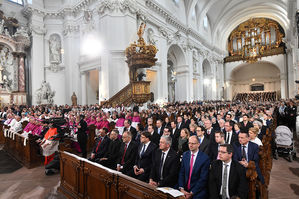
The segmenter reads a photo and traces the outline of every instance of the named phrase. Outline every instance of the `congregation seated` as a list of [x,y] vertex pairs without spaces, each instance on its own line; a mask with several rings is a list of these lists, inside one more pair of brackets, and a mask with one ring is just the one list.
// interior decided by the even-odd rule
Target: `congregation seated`
[[249,135],[250,141],[258,145],[258,146],[262,146],[263,145],[261,140],[259,139],[258,134],[259,129],[255,127],[251,127],[249,130]]
[[[222,102],[211,102],[204,105],[200,103],[185,103],[167,104],[163,109],[156,105],[152,105],[146,110],[140,112],[124,107],[106,107],[104,112],[99,105],[70,108],[69,112],[63,113],[61,108],[44,108],[50,112],[40,112],[36,109],[28,113],[29,121],[23,132],[44,136],[44,142],[50,137],[47,125],[43,125],[39,119],[49,117],[55,117],[63,115],[68,119],[68,127],[77,137],[81,120],[88,124],[95,127],[96,141],[91,144],[92,148],[90,160],[155,186],[179,187],[186,197],[201,198],[218,198],[223,194],[221,186],[223,176],[219,175],[219,168],[223,168],[224,162],[229,162],[231,169],[235,170],[238,175],[228,176],[233,179],[232,185],[226,184],[226,196],[233,197],[246,198],[247,192],[242,189],[247,186],[243,181],[244,171],[248,166],[249,161],[254,161],[259,181],[264,181],[259,164],[259,149],[254,140],[261,135],[266,135],[266,129],[270,126],[261,124],[267,124],[267,120],[273,118],[275,105],[264,104],[259,106],[264,107],[259,115],[257,109],[252,109],[246,104],[236,104],[230,103],[226,105]],[[8,110],[7,119],[8,126],[13,120]],[[115,130],[109,131],[110,123],[115,123]],[[86,127],[83,131],[85,140],[88,136],[88,130]],[[190,168],[193,153],[194,168]],[[208,193],[208,189],[214,190],[213,194]],[[136,128],[133,127],[133,119],[136,124]],[[80,119],[79,114],[86,116]],[[211,181],[215,187],[210,187]],[[243,145],[247,147],[243,151]],[[229,144],[233,146],[232,151]],[[256,103],[250,106],[257,106]],[[118,130],[122,130],[121,134]]]

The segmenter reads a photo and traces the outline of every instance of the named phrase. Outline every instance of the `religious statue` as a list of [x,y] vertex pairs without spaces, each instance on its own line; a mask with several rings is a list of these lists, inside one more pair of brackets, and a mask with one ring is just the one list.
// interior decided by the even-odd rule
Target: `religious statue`
[[157,41],[156,41],[154,37],[154,33],[152,29],[148,29],[147,34],[148,32],[147,37],[148,35],[148,41],[150,44],[155,45]]
[[38,104],[43,104],[47,103],[48,104],[53,104],[54,101],[53,98],[55,94],[55,91],[52,91],[50,87],[49,83],[48,83],[45,81],[43,81],[41,87],[42,88],[37,89],[36,93],[37,101]]
[[0,84],[3,84],[3,81],[2,72],[4,69],[1,64],[0,66]]
[[50,36],[49,44],[50,56],[50,62],[56,64],[57,64],[61,63],[61,55],[60,57],[61,44],[60,37],[57,35],[55,34]]
[[2,34],[4,30],[4,19],[2,19],[2,21],[0,23],[0,34]]
[[74,91],[73,94],[71,97],[72,102],[72,106],[77,106],[77,97]]
[[146,26],[146,24],[142,22],[137,33],[137,34],[139,38],[139,39],[143,38],[144,31]]

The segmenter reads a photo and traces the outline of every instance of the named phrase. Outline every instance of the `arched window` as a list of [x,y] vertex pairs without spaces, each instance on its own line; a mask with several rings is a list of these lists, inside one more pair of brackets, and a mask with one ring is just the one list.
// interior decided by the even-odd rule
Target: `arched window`
[[203,26],[206,30],[208,27],[208,17],[206,15],[203,20]]
[[24,4],[23,0],[8,0],[8,1],[16,3],[21,5],[25,5]]

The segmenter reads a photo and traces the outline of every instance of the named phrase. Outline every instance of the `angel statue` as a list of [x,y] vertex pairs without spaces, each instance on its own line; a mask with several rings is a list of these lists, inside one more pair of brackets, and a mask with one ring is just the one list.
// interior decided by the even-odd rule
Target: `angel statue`
[[139,38],[139,39],[143,38],[143,36],[146,25],[144,22],[142,22],[139,27],[139,29],[137,33],[137,34]]

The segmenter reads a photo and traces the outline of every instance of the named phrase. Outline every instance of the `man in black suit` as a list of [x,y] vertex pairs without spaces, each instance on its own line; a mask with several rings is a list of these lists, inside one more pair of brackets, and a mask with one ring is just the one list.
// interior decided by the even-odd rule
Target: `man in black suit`
[[160,137],[163,135],[163,129],[164,129],[162,125],[162,120],[158,119],[156,122],[156,125],[155,130]]
[[90,159],[88,159],[94,162],[98,162],[101,158],[103,158],[106,153],[108,150],[109,145],[111,140],[107,137],[108,129],[104,127],[105,128],[103,128],[99,130],[100,136],[96,139],[95,144],[95,146],[93,148]]
[[177,119],[177,125],[176,125],[179,130],[183,129],[184,128],[189,128],[187,127],[186,127],[183,121],[183,120],[182,116],[178,116]]
[[220,147],[220,145],[225,143],[225,136],[223,132],[219,131],[218,130],[215,134],[215,142],[210,142],[209,156],[211,161],[218,159],[219,159],[218,155],[218,151]]
[[215,142],[215,138],[214,140],[215,135],[215,131],[216,131],[212,126],[212,122],[208,119],[207,118],[204,122],[204,126],[206,130],[205,134],[205,138],[206,136],[211,142]]
[[246,114],[243,115],[243,121],[239,124],[241,124],[240,130],[243,132],[249,133],[248,132],[249,128],[253,127],[253,125],[249,120],[249,116]]
[[140,138],[141,143],[140,144],[138,148],[137,158],[136,159],[135,164],[133,168],[129,173],[130,176],[145,182],[148,182],[151,169],[152,165],[152,158],[153,154],[157,147],[158,146],[149,140],[151,136],[149,132],[142,132]]
[[208,155],[209,154],[209,150],[210,140],[204,136],[205,130],[204,132],[204,127],[200,126],[199,125],[196,129],[196,133],[199,140],[200,146],[199,145],[199,150],[203,152]]
[[116,167],[119,150],[120,150],[121,142],[118,138],[119,133],[117,129],[115,129],[111,131],[110,136],[110,140],[111,140],[109,145],[107,153],[105,154],[103,158],[101,158],[99,163],[111,169],[115,169]]
[[149,132],[151,136],[150,140],[158,146],[159,144],[160,137],[156,131],[154,129],[153,125],[148,125],[148,132]]
[[163,135],[160,139],[159,149],[156,150],[153,157],[153,162],[151,170],[149,184],[160,187],[173,187],[175,186],[177,182],[179,169],[180,165],[180,161],[175,151],[171,148],[171,144],[172,140],[170,136],[165,136]]
[[117,171],[119,171],[125,174],[128,174],[129,171],[132,170],[133,166],[134,166],[137,153],[138,145],[135,141],[132,140],[132,136],[131,132],[127,131],[125,131],[122,136],[123,143],[121,145],[120,150],[118,154],[117,165]]
[[130,131],[132,135],[132,140],[135,140],[136,136],[137,136],[137,132],[135,128],[132,126],[131,125],[132,123],[130,119],[126,119],[124,122],[124,128],[125,126],[124,131]]
[[180,135],[180,131],[177,127],[176,122],[172,121],[171,124],[171,133],[173,138],[178,139]]
[[85,120],[84,121],[85,116],[84,115],[80,115],[80,123],[79,121],[77,136],[78,142],[82,151],[82,156],[83,158],[87,158],[87,133],[86,135],[87,128],[87,124]]
[[215,160],[211,165],[209,176],[209,198],[211,199],[228,198],[237,197],[241,199],[247,199],[248,193],[248,186],[246,176],[246,172],[244,168],[236,161],[232,160],[233,150],[232,145],[228,144],[221,144],[219,150],[219,160]]
[[233,148],[234,146],[234,152],[235,150],[233,157],[234,160],[237,161],[246,168],[248,167],[248,165],[249,161],[253,161],[255,162],[256,170],[258,175],[258,179],[260,180],[263,185],[264,183],[264,179],[262,175],[261,171],[259,167],[259,157],[258,152],[259,154],[259,149],[258,145],[254,143],[249,141],[249,137],[248,133],[244,132],[241,131],[238,136],[239,140],[239,142],[234,143]]
[[233,121],[227,121],[224,126],[225,128],[225,143],[230,144],[232,144],[238,141],[238,135],[233,131],[234,123]]

